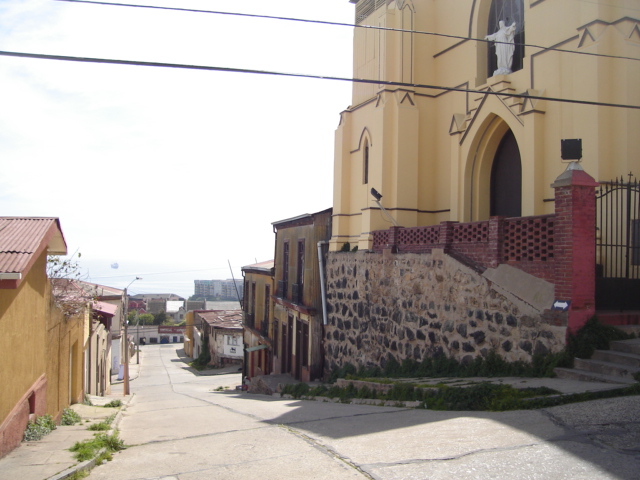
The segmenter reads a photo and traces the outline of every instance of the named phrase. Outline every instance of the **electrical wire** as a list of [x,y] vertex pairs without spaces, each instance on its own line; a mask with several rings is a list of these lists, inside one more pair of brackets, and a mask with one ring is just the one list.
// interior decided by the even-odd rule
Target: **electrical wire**
[[0,51],[0,56],[86,63],[167,68],[235,73],[266,75],[338,81],[412,88],[419,88],[449,92],[457,92],[513,98],[533,99],[554,102],[617,108],[640,109],[640,105],[621,104],[551,97],[532,95],[526,93],[522,94],[499,92],[495,92],[491,90],[479,90],[457,87],[449,87],[434,85],[388,81],[371,79],[353,78],[292,73],[251,69],[198,65],[193,65],[157,62],[152,62],[85,57],[79,57],[21,52]]
[[[348,27],[404,33],[411,33],[441,37],[467,41],[472,41],[484,43],[508,43],[506,42],[496,42],[488,40],[462,36],[424,31],[402,29],[387,27],[318,20],[303,19],[291,17],[276,16],[242,13],[172,7],[118,3],[89,0],[52,0],[59,2],[92,4],[96,5],[151,9],[197,13],[202,13],[253,18],[278,20]],[[513,43],[513,45],[523,46],[543,50],[606,58],[627,60],[640,61],[640,58],[586,52],[522,43]]]

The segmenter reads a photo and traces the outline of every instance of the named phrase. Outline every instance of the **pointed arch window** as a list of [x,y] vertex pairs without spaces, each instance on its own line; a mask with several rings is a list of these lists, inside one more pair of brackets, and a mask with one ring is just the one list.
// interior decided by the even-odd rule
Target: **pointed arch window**
[[[492,0],[488,21],[487,33],[492,34],[500,30],[500,20],[507,26],[516,23],[513,58],[511,69],[514,72],[522,69],[525,50],[524,45],[525,40],[524,9],[524,0]],[[496,44],[492,42],[488,46],[488,62],[487,73],[489,78],[498,69],[496,53]]]
[[363,153],[363,184],[368,184],[369,178],[369,144],[368,140],[365,140],[365,143]]

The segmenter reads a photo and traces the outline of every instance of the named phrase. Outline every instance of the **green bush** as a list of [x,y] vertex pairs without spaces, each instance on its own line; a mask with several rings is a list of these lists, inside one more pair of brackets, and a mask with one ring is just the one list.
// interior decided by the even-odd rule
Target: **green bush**
[[64,426],[68,426],[73,425],[82,421],[81,417],[76,411],[71,408],[65,408],[63,411],[60,424]]
[[602,324],[598,321],[596,315],[587,321],[583,327],[581,327],[575,335],[570,334],[568,339],[566,351],[571,358],[575,357],[583,359],[590,359],[595,350],[608,350],[611,341],[632,339],[636,337],[612,326]]
[[52,431],[56,429],[56,426],[51,415],[45,415],[36,418],[34,422],[29,422],[23,436],[23,441],[36,441],[41,439]]

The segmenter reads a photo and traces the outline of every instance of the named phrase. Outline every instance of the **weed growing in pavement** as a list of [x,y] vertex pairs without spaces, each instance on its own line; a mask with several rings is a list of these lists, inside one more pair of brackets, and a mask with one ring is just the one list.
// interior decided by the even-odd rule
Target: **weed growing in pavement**
[[117,408],[122,406],[122,402],[123,401],[115,399],[117,400],[113,400],[103,406],[105,408]]
[[74,453],[74,458],[80,462],[93,459],[103,448],[109,455],[103,457],[104,453],[99,457],[103,460],[108,460],[111,458],[110,454],[122,450],[126,448],[123,441],[118,436],[118,432],[114,432],[111,436],[103,433],[95,435],[93,439],[86,440],[81,442],[76,442],[69,450]]
[[110,429],[111,428],[111,424],[113,421],[115,417],[115,415],[111,415],[111,416],[101,422],[96,423],[92,424],[88,427],[88,430],[93,431],[105,431]]
[[57,428],[53,420],[52,416],[47,414],[36,418],[34,422],[29,422],[23,436],[23,441],[36,441],[40,440],[49,433]]
[[68,480],[81,480],[86,478],[89,476],[89,472],[85,470],[78,470],[73,473],[67,477],[65,478]]
[[67,426],[74,425],[77,423],[81,423],[82,419],[80,415],[73,409],[68,407],[64,409],[62,415],[60,425]]

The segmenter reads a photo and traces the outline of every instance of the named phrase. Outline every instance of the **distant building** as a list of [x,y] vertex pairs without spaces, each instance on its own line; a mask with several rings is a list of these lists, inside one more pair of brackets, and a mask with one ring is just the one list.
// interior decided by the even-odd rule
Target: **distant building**
[[207,337],[211,359],[209,363],[216,366],[221,367],[236,364],[241,366],[244,356],[243,341],[242,310],[216,310],[214,311],[203,311],[195,312],[194,317],[194,323],[203,338]]
[[199,297],[215,298],[221,300],[237,300],[242,298],[243,288],[242,280],[226,279],[228,280],[194,280],[194,296]]

